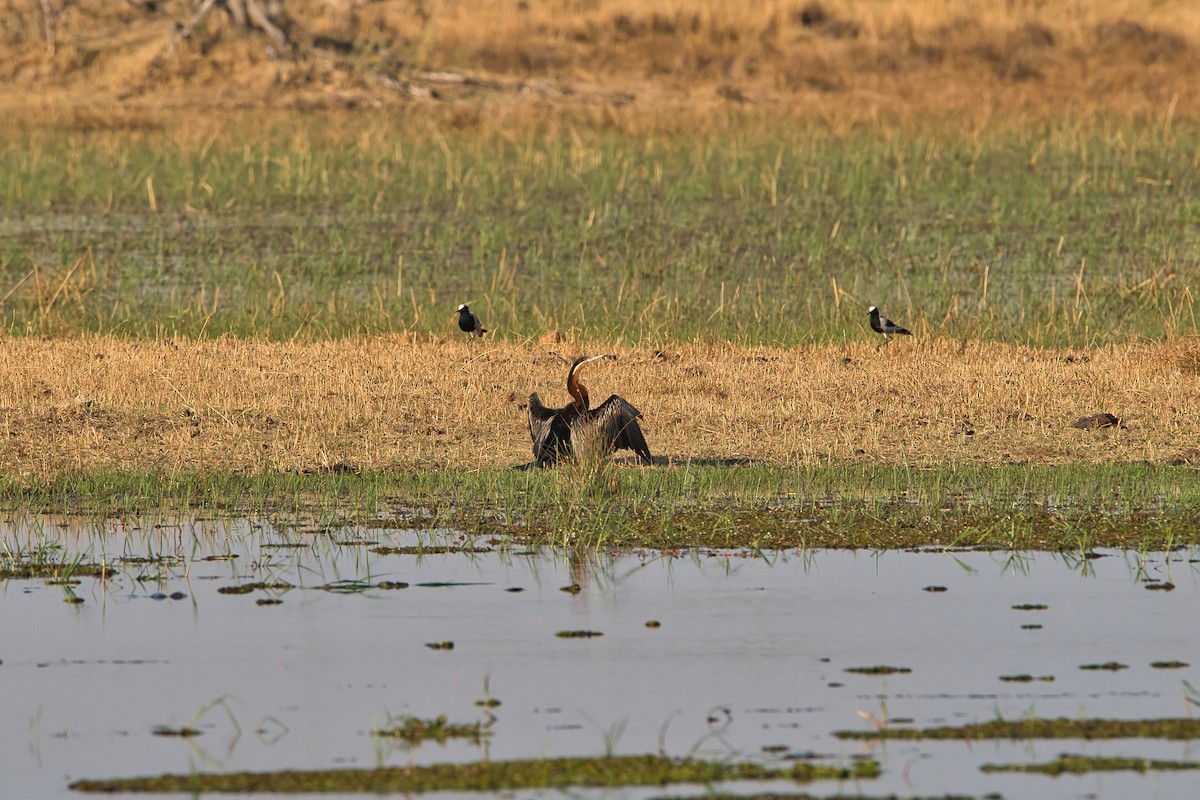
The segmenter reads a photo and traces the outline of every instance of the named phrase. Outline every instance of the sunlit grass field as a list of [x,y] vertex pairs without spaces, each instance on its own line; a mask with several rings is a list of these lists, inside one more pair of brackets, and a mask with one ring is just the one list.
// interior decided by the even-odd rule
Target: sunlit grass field
[[410,331],[451,336],[456,304],[469,302],[497,338],[522,342],[555,330],[582,338],[646,345],[698,340],[759,344],[834,343],[868,338],[865,309],[872,303],[922,335],[1058,346],[1094,346],[1195,334],[1192,290],[1200,267],[1200,136],[1192,126],[1152,120],[1140,125],[1046,125],[1037,129],[977,133],[856,129],[834,135],[817,123],[790,123],[759,116],[728,118],[686,134],[613,129],[561,120],[510,130],[483,125],[464,129],[400,117],[340,115],[330,117],[240,116],[175,125],[14,125],[0,135],[0,310],[5,328],[17,335],[98,332],[142,337],[235,335],[287,340]]

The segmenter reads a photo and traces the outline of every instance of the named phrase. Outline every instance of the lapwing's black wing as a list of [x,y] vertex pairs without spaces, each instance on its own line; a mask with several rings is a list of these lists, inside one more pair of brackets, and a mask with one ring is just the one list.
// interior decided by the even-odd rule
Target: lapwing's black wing
[[571,429],[561,410],[544,407],[537,394],[533,393],[529,397],[528,409],[529,413],[528,418],[534,456],[539,467],[555,465],[559,457],[569,452],[571,447]]
[[470,314],[470,320],[472,327],[471,334],[481,337],[487,333],[487,329],[484,328],[477,314],[472,311]]
[[869,308],[870,325],[873,330],[881,334],[885,337],[892,334],[911,335],[909,330],[900,326],[884,316],[875,306]]
[[611,449],[629,449],[634,451],[645,464],[652,464],[652,458],[638,422],[641,413],[631,404],[623,398],[614,394],[592,411],[589,415],[602,432]]

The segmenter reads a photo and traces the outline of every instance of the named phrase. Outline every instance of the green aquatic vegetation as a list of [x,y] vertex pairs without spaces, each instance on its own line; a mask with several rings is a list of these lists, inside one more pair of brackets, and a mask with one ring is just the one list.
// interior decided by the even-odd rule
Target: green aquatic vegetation
[[475,554],[492,553],[495,549],[488,547],[476,547],[464,544],[460,546],[436,546],[432,545],[422,546],[381,546],[370,548],[372,553],[383,555],[419,555],[452,554]]
[[[865,794],[856,791],[851,794],[841,792],[832,795],[824,794],[815,795],[805,792],[733,793],[714,790],[706,792],[703,796],[704,800],[977,800],[971,795],[940,794],[935,797],[917,796],[907,797],[891,794],[885,797]],[[659,795],[649,800],[694,800],[694,795],[671,796],[667,795]],[[983,800],[1000,800],[998,795],[986,795]]]
[[373,582],[363,579],[344,579],[326,584],[319,585],[312,588],[336,594],[353,594],[362,593],[373,589],[386,590],[396,590],[408,588],[410,583],[399,581],[385,581]]
[[218,593],[235,595],[248,594],[257,590],[272,591],[285,591],[294,588],[293,584],[283,581],[256,581],[246,583],[220,587],[217,589]]
[[114,576],[118,571],[111,566],[80,562],[76,563],[59,561],[51,562],[5,562],[0,558],[0,580],[13,579],[27,579],[46,578],[56,585],[63,581],[83,577],[102,578]]
[[175,737],[187,739],[199,736],[204,732],[199,728],[200,720],[214,709],[221,706],[234,728],[238,728],[238,723],[228,705],[229,695],[221,695],[198,709],[191,719],[179,726],[175,726],[162,724],[154,726],[151,730],[152,735],[163,737]]
[[982,764],[979,769],[985,773],[1020,773],[1056,776],[1067,774],[1077,775],[1098,772],[1127,771],[1140,772],[1196,770],[1200,769],[1200,761],[1165,760],[1131,757],[1105,757],[1063,754],[1051,761],[1041,763],[1019,764]]
[[1011,721],[999,720],[956,727],[946,726],[920,729],[908,728],[861,731],[834,731],[836,738],[861,740],[884,739],[902,739],[906,740],[939,739],[976,740],[983,739],[1100,739],[1147,738],[1177,740],[1190,740],[1200,738],[1200,719],[1184,718],[1134,720],[1078,719],[1057,718],[1053,719],[1030,718]]
[[1087,531],[1088,547],[1156,549],[1200,543],[1200,472],[1144,465],[905,468],[831,464],[812,466],[689,466],[616,471],[616,484],[603,495],[581,499],[573,483],[552,471],[454,471],[294,474],[94,472],[15,481],[0,476],[0,507],[22,514],[66,513],[104,519],[114,516],[196,514],[251,516],[324,515],[323,530],[359,525],[420,530],[451,528],[508,545],[602,546],[606,543],[672,549],[702,546],[771,549],[783,547],[869,548],[954,547],[1080,551],[1079,531]]
[[201,735],[202,731],[200,729],[185,726],[181,727],[172,727],[164,725],[159,725],[154,727],[151,731],[152,735],[163,737],[170,737],[189,738]]
[[[46,579],[48,584],[69,587],[79,584],[81,578],[109,578],[121,571],[110,563],[94,563],[90,554],[84,552],[68,553],[60,543],[50,540],[35,525],[35,536],[24,542],[6,541],[0,542],[0,580],[19,579]],[[83,602],[81,598],[72,600],[69,594],[67,602]]]
[[197,793],[202,792],[250,793],[370,792],[375,793],[414,793],[436,791],[502,791],[539,788],[651,786],[674,784],[709,784],[726,781],[785,780],[799,781],[865,779],[879,776],[879,765],[872,761],[856,761],[845,767],[800,763],[785,769],[749,763],[726,763],[685,759],[679,760],[647,755],[446,764],[365,770],[339,769],[306,771],[290,770],[261,773],[195,773],[150,777],[75,781],[69,788],[83,792]]
[[413,745],[419,744],[427,739],[443,743],[450,739],[466,739],[478,745],[485,737],[493,735],[489,725],[483,722],[463,723],[450,723],[445,715],[441,715],[434,719],[423,719],[408,715],[403,715],[389,719],[385,727],[373,729],[372,735],[382,737],[399,739]]

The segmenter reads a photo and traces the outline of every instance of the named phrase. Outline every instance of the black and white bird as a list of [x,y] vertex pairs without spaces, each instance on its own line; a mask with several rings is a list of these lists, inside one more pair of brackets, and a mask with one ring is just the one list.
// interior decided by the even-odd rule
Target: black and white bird
[[872,329],[883,336],[885,344],[888,340],[889,335],[912,335],[909,330],[893,322],[881,314],[879,310],[876,306],[871,306],[869,310],[870,324]]
[[642,414],[624,398],[614,394],[595,408],[591,408],[587,388],[579,381],[578,372],[581,367],[593,361],[616,358],[610,355],[581,356],[572,363],[567,378],[567,389],[573,401],[562,408],[545,407],[536,393],[530,395],[528,406],[530,431],[536,463],[540,467],[552,466],[562,458],[574,454],[573,440],[581,436],[598,436],[602,447],[608,453],[620,449],[632,449],[645,464],[652,464],[652,458],[638,422]]
[[481,337],[488,331],[483,326],[478,316],[473,312],[469,308],[466,304],[462,304],[457,308],[458,316],[458,325],[461,330],[473,337]]

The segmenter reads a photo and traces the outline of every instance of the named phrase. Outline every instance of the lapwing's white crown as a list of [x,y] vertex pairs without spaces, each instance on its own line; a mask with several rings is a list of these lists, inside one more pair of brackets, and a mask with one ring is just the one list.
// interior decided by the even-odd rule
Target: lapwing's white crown
[[872,312],[877,311],[877,307],[875,306],[870,306],[868,310],[870,312]]
[[460,304],[457,310],[460,312],[467,308],[467,304]]

